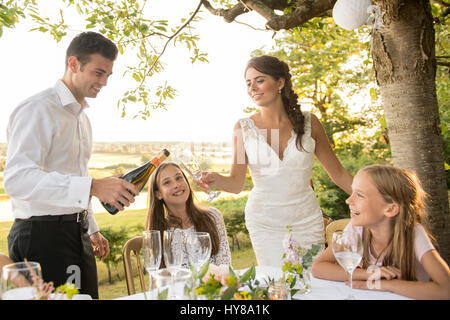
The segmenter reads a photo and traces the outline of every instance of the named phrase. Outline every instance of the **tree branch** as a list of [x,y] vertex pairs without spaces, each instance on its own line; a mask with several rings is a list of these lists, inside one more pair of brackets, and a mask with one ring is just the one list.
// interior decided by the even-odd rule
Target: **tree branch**
[[211,13],[214,15],[219,16],[224,18],[225,22],[230,23],[234,21],[236,17],[244,13],[249,12],[249,11],[244,4],[240,2],[231,8],[227,9],[217,9],[212,6],[209,2],[208,0],[202,0],[201,2],[206,9]]
[[445,17],[450,14],[450,7],[448,8],[442,12],[442,13],[438,16],[442,18]]
[[278,16],[279,15],[275,14],[274,10],[261,1],[257,0],[239,0],[243,3],[248,7],[260,14],[263,17],[267,20],[271,20],[277,18]]
[[337,0],[305,0],[299,3],[293,12],[279,16],[278,15],[272,19],[267,22],[266,27],[273,30],[290,29],[301,25],[311,19],[315,17],[327,15],[328,16],[335,3]]
[[[150,67],[148,73],[146,74],[149,74],[159,61],[161,57],[164,53],[167,47],[171,40],[177,36],[185,27],[189,25],[199,11],[201,7],[202,3],[203,0],[200,0],[200,1],[196,9],[188,20],[173,34],[169,37],[164,46],[162,50],[154,61]],[[144,78],[141,84],[142,85],[144,81],[145,77]]]
[[303,0],[299,1],[295,4],[295,8],[293,12],[286,14],[278,15],[274,10],[278,10],[282,11],[287,8],[292,8],[290,1],[284,0],[239,0],[239,3],[228,9],[217,9],[212,6],[208,0],[202,0],[202,3],[208,11],[215,15],[223,17],[227,23],[234,21],[236,17],[251,10],[255,11],[267,20],[266,28],[270,30],[278,31],[282,29],[289,29],[300,25],[315,17],[327,16],[331,16],[332,8],[337,0]]

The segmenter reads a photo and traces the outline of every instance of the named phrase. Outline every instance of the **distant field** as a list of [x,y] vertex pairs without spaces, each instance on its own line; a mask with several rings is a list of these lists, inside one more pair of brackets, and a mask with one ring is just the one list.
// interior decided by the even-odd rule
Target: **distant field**
[[122,163],[133,164],[137,166],[141,165],[141,155],[128,154],[112,153],[94,153],[91,157],[89,164],[89,168],[102,168],[113,165]]

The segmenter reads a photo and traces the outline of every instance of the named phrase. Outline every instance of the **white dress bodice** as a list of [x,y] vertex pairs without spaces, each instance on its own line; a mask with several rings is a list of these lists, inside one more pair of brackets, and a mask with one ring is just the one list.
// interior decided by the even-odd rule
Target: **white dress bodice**
[[281,258],[283,253],[282,242],[287,233],[287,225],[292,226],[294,238],[304,247],[309,247],[314,243],[324,243],[324,238],[322,214],[315,194],[310,185],[314,157],[315,141],[311,136],[311,116],[309,112],[304,112],[305,120],[305,132],[302,138],[302,144],[303,150],[298,150],[296,143],[297,134],[293,131],[281,158],[275,150],[278,150],[277,131],[272,130],[271,135],[272,147],[267,143],[266,132],[258,128],[251,118],[240,119],[241,129],[250,172],[254,186],[249,195],[245,211],[246,226],[249,231],[258,264],[278,266],[282,265]]

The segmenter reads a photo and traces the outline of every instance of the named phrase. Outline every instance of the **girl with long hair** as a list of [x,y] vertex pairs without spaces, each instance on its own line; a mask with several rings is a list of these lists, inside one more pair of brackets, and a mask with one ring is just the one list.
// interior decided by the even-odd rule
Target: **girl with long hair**
[[233,193],[240,193],[243,189],[248,167],[253,181],[254,187],[250,193],[245,210],[245,219],[258,264],[269,266],[281,266],[283,251],[282,243],[288,232],[287,226],[292,226],[292,236],[302,247],[310,248],[312,244],[324,244],[324,225],[321,210],[315,194],[310,183],[315,155],[334,182],[348,194],[351,190],[352,175],[346,171],[334,154],[321,123],[314,114],[301,110],[297,96],[293,90],[289,68],[287,64],[275,57],[265,55],[252,58],[248,63],[244,75],[247,87],[247,93],[260,110],[248,118],[240,119],[234,127],[233,158],[230,174],[226,176],[215,172],[205,173],[198,183],[207,193],[209,185]]
[[[350,230],[361,234],[364,249],[361,265],[353,274],[353,287],[361,289],[375,289],[392,292],[417,299],[450,299],[450,271],[446,262],[442,259],[432,243],[433,238],[427,229],[426,222],[426,207],[425,203],[426,195],[417,176],[405,170],[385,165],[373,165],[362,168],[353,179],[352,194],[346,201],[350,208],[351,216],[351,221],[343,231]],[[312,267],[312,273],[314,277],[340,281],[347,281],[347,276],[344,270],[337,263],[330,246],[315,261]],[[379,286],[374,286],[367,269],[371,264],[380,267],[380,277]]]
[[176,245],[181,246],[184,256],[183,265],[187,266],[187,256],[183,241],[188,232],[209,232],[212,246],[210,263],[217,265],[226,264],[231,266],[231,258],[226,229],[221,211],[213,207],[203,208],[194,203],[194,194],[188,181],[184,173],[177,164],[170,162],[164,162],[157,167],[151,177],[149,185],[149,207],[145,223],[145,230],[160,230],[162,236],[164,230],[172,230],[176,229],[180,230],[179,236],[176,240]]

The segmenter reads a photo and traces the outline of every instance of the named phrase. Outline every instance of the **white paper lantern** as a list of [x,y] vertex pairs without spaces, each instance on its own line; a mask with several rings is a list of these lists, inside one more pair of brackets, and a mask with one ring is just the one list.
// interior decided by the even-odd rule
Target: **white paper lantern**
[[366,23],[369,16],[367,9],[371,4],[371,0],[338,0],[335,4],[333,8],[333,18],[336,24],[345,29],[350,30],[358,28]]

